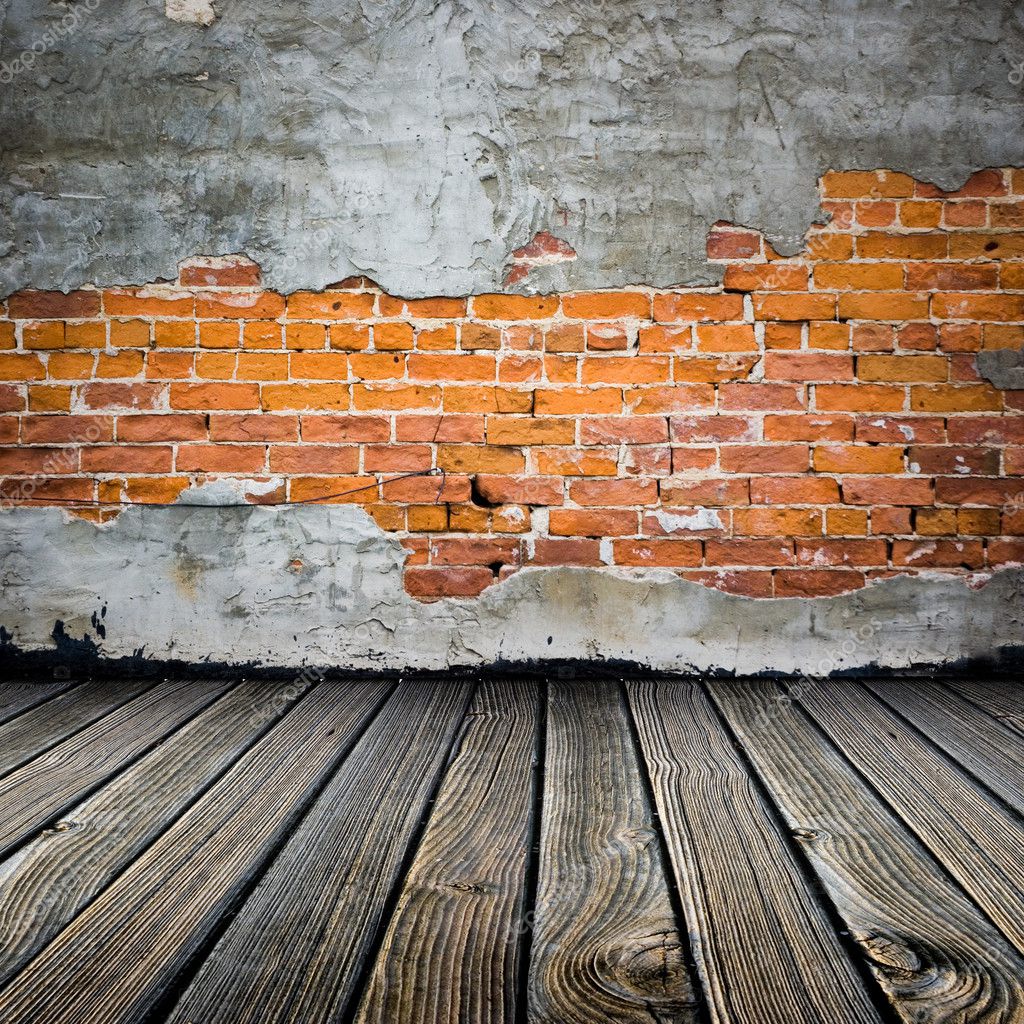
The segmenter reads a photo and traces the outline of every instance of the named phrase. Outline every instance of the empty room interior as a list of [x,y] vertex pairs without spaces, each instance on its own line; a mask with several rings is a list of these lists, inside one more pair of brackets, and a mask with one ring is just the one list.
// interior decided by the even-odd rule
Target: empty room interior
[[1024,1024],[1024,4],[1006,0],[294,0],[0,0],[0,1024]]

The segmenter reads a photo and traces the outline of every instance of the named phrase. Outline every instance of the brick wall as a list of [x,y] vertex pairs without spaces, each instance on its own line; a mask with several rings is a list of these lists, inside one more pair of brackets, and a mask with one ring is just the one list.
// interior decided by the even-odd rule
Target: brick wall
[[[407,548],[406,587],[419,598],[474,594],[523,565],[663,567],[710,586],[759,597],[837,594],[880,576],[927,571],[983,573],[1024,559],[1024,392],[999,391],[976,373],[978,350],[1024,346],[1024,170],[981,171],[953,195],[893,172],[830,172],[821,182],[829,224],[813,226],[803,253],[781,259],[755,231],[718,224],[708,238],[709,259],[725,266],[723,288],[646,289],[524,297],[508,294],[404,301],[358,278],[321,293],[279,295],[260,288],[259,268],[243,259],[197,260],[182,267],[177,283],[143,288],[11,295],[0,323],[0,494],[7,502],[64,503],[77,514],[109,519],[118,507],[74,502],[169,502],[192,483],[225,476],[260,482],[250,501],[300,501],[362,488],[338,500],[358,503]],[[442,467],[445,476],[403,476]]]

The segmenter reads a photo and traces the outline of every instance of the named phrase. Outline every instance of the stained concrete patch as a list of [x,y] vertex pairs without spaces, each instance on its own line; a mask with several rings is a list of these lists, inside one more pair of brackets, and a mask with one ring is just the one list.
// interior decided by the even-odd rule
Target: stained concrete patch
[[216,19],[216,14],[211,0],[165,0],[165,14],[170,20],[186,24],[193,24],[201,26],[210,26]]
[[1001,349],[978,352],[977,367],[979,374],[1001,390],[1024,390],[1024,350]]
[[[822,673],[867,666],[943,665],[1024,644],[1024,572],[1005,570],[977,589],[960,579],[935,575],[887,579],[845,597],[763,600],[732,596],[683,580],[668,571],[628,572],[571,568],[524,569],[476,599],[420,604],[402,590],[402,546],[356,507],[333,506],[217,508],[129,508],[111,524],[99,527],[52,509],[13,509],[0,514],[0,630],[23,650],[53,650],[55,622],[62,623],[61,636],[91,642],[105,657],[129,657],[138,652],[157,659],[291,666],[438,668],[525,659],[623,659],[667,670]],[[100,614],[105,636],[95,629]]]
[[[166,19],[164,0],[100,0],[95,12],[40,53],[0,91],[0,296],[21,287],[62,288],[173,279],[178,261],[193,253],[247,253],[265,268],[269,286],[285,291],[322,286],[353,274],[367,274],[394,295],[473,294],[499,287],[512,254],[546,231],[578,257],[534,266],[515,287],[540,290],[717,281],[703,254],[708,227],[718,219],[764,228],[778,249],[792,253],[819,212],[816,179],[827,168],[894,168],[954,188],[976,168],[1024,163],[1023,88],[1012,80],[1013,63],[1024,53],[1024,7],[1009,0],[936,0],[926,6],[880,0],[823,4],[809,0],[730,0],[681,6],[669,0],[520,0],[286,0],[274,5],[217,0],[217,20],[202,30]],[[57,6],[42,0],[5,0],[0,60],[8,65],[58,25]],[[196,0],[177,0],[184,8],[209,8]]]

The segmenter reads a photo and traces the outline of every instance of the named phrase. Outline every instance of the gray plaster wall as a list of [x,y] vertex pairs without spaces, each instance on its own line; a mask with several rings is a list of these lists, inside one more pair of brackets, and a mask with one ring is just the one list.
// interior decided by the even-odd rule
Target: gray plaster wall
[[705,231],[718,218],[763,228],[781,250],[793,251],[818,210],[816,177],[827,168],[895,168],[952,188],[980,166],[1024,163],[1024,89],[1016,72],[1024,58],[1024,5],[1007,0],[731,0],[682,4],[659,0],[285,0],[274,4],[240,0],[0,0],[0,294],[25,286],[54,288],[173,279],[179,259],[243,251],[264,266],[270,284],[282,290],[320,286],[363,272],[392,292],[412,296],[486,291],[500,284],[509,253],[543,228],[568,241],[579,257],[533,273],[523,286],[532,289],[707,282],[717,276],[704,262]]
[[364,511],[352,506],[196,508],[129,508],[112,523],[100,527],[53,509],[15,509],[0,513],[0,624],[14,645],[24,650],[53,650],[56,622],[69,639],[95,645],[100,655],[292,667],[437,668],[532,659],[625,659],[667,670],[805,673],[816,676],[849,669],[943,665],[1024,645],[1024,569],[1000,572],[984,585],[940,575],[886,579],[855,593],[835,598],[759,600],[728,595],[682,580],[668,571],[630,573],[570,568],[523,570],[474,599],[421,604],[404,594],[400,542],[382,532]]

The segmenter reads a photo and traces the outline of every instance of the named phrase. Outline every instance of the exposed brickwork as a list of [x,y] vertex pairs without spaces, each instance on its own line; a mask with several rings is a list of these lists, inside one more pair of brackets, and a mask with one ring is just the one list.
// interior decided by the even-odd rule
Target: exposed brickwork
[[[831,223],[813,227],[802,254],[780,259],[756,231],[716,224],[708,241],[709,258],[724,265],[724,287],[531,296],[505,294],[402,300],[354,278],[322,293],[275,294],[260,289],[258,267],[243,259],[195,260],[172,286],[10,295],[0,325],[0,489],[6,498],[168,502],[194,482],[227,475],[263,483],[253,501],[305,500],[368,485],[342,500],[358,503],[408,548],[406,587],[418,598],[474,594],[523,565],[665,567],[707,585],[760,597],[835,594],[882,576],[926,570],[979,574],[1024,560],[1024,392],[1001,392],[977,376],[977,351],[1024,345],[1024,173],[989,169],[951,195],[895,172],[830,172],[820,183]],[[516,265],[567,257],[572,251],[546,236],[515,255]],[[447,475],[392,479],[439,467]],[[107,517],[117,510],[81,508],[79,514]]]

